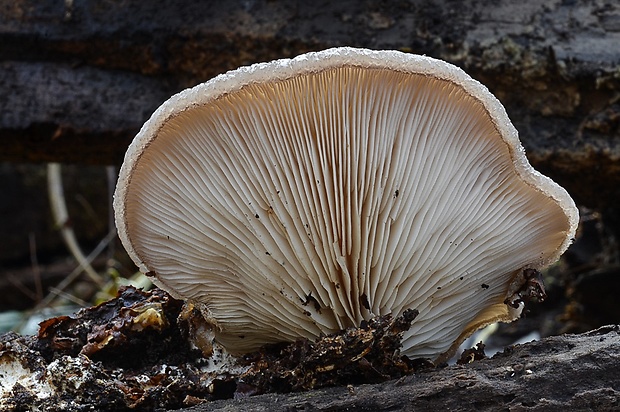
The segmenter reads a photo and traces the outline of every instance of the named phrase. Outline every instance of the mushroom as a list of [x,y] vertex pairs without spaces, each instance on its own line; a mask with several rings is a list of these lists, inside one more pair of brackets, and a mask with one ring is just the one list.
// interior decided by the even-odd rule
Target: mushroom
[[490,323],[517,319],[523,307],[519,293],[527,282],[523,270],[539,270],[555,262],[571,243],[578,221],[578,209],[564,189],[532,168],[502,105],[486,88],[453,65],[432,58],[394,51],[377,51],[344,47],[239,68],[175,95],[158,108],[131,143],[121,169],[114,200],[119,237],[133,261],[163,289],[200,307],[214,330],[216,341],[231,353],[245,353],[267,343],[315,337],[354,325],[375,316],[417,309],[420,313],[402,339],[404,355],[444,360],[470,333]]

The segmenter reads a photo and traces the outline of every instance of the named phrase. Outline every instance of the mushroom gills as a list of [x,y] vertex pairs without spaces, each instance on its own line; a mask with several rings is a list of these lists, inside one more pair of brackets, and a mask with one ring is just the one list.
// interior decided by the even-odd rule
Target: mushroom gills
[[119,177],[114,204],[119,235],[130,256],[143,271],[155,273],[155,283],[172,294],[201,306],[218,327],[214,338],[232,353],[246,353],[266,343],[311,338],[355,325],[376,315],[401,314],[409,308],[420,311],[409,330],[403,333],[403,354],[442,360],[468,335],[491,322],[515,320],[521,309],[504,302],[524,286],[523,269],[539,270],[556,261],[571,243],[578,221],[578,212],[567,191],[530,167],[515,130],[500,103],[487,89],[454,66],[432,58],[392,51],[337,48],[234,70],[172,97],[147,121],[128,149]]

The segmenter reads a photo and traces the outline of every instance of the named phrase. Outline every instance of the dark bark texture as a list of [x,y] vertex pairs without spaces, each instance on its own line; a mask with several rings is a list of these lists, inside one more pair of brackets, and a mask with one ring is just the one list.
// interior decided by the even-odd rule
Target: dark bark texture
[[581,335],[567,335],[548,338],[541,341],[510,347],[492,358],[474,362],[468,365],[449,366],[443,369],[425,372],[380,384],[332,388],[293,394],[270,394],[242,399],[210,402],[184,410],[188,412],[227,411],[251,411],[255,412],[290,411],[513,411],[525,412],[544,411],[607,411],[620,410],[620,327],[609,326]]

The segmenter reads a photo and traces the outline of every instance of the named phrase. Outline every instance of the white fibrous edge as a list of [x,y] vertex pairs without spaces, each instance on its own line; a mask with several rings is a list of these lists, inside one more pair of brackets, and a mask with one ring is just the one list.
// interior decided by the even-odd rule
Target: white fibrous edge
[[266,343],[314,337],[354,325],[375,315],[398,314],[409,308],[420,311],[403,340],[404,355],[439,359],[475,330],[495,321],[511,321],[521,312],[504,303],[523,285],[523,268],[541,269],[556,261],[570,244],[578,224],[578,211],[566,190],[533,169],[527,160],[516,131],[498,100],[485,87],[454,66],[431,58],[398,52],[338,48],[241,68],[173,96],[154,113],[131,144],[120,172],[114,203],[118,231],[125,248],[142,271],[155,273],[157,284],[175,296],[201,304],[217,327],[216,340],[232,352],[244,353]]

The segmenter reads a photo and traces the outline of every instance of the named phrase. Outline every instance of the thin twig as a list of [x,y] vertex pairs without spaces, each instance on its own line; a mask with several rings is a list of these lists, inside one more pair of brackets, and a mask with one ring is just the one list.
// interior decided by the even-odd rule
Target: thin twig
[[34,280],[33,278],[35,288],[36,296],[35,302],[39,302],[43,297],[43,293],[40,268],[38,262],[36,242],[35,234],[31,232],[29,235],[29,241],[30,257],[33,274]]
[[36,301],[36,294],[33,292],[21,282],[21,280],[11,273],[7,273],[6,277],[8,281],[11,285],[33,301]]
[[[116,230],[111,230],[99,243],[85,259],[89,263],[93,261],[107,246],[116,236]],[[58,291],[63,291],[81,274],[83,269],[81,265],[77,267],[57,285],[54,289]],[[55,293],[50,293],[32,310],[36,311],[40,309],[49,305],[57,296]]]
[[50,288],[50,293],[58,297],[61,297],[82,307],[87,307],[91,305],[87,302],[77,297],[53,287]]
[[79,246],[75,233],[71,227],[63,190],[60,164],[54,163],[50,163],[47,168],[48,182],[48,190],[52,211],[56,225],[60,227],[61,233],[66,245],[73,256],[79,264],[80,269],[84,271],[95,283],[102,287],[105,283],[102,278],[92,267]]

